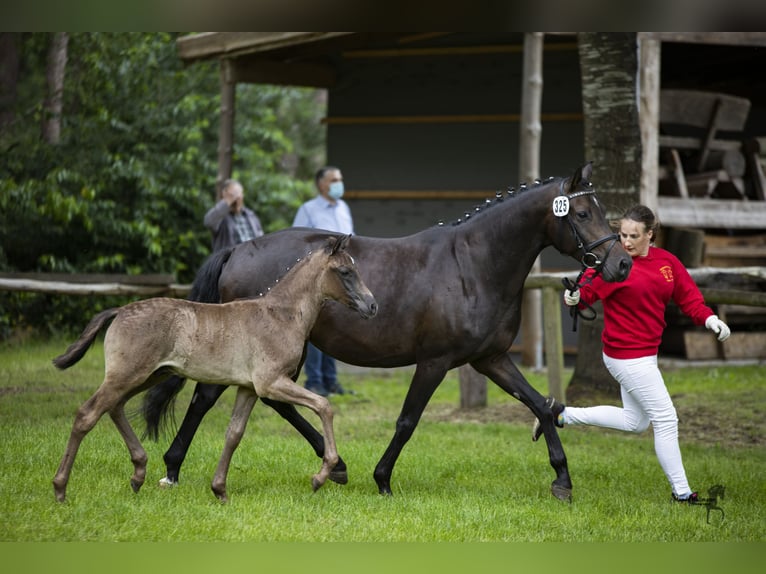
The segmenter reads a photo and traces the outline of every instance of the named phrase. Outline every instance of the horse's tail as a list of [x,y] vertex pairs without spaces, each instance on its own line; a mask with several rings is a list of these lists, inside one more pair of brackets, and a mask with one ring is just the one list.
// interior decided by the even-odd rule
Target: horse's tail
[[76,363],[83,357],[94,341],[98,333],[104,325],[116,316],[120,309],[116,307],[101,312],[94,316],[83,331],[78,340],[72,343],[63,354],[53,359],[53,364],[60,369],[67,369]]
[[[144,420],[146,425],[144,436],[156,441],[161,433],[172,426],[174,418],[174,408],[176,397],[185,385],[185,378],[176,375],[172,375],[149,389],[144,395],[140,409],[140,413]],[[218,250],[207,259],[196,274],[188,299],[194,301],[213,303],[220,303],[220,295],[218,287],[218,281],[223,268],[231,255],[233,247]]]
[[229,259],[234,248],[230,247],[216,251],[206,260],[198,271],[196,275],[190,291],[189,300],[210,303],[216,303],[220,302],[220,293],[218,288],[218,284],[221,273],[224,266]]

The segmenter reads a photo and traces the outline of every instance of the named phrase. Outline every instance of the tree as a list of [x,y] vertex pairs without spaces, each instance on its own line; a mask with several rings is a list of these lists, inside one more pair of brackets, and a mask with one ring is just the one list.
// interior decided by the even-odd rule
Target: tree
[[65,71],[67,59],[68,34],[64,32],[58,32],[53,34],[48,54],[46,75],[47,81],[47,95],[43,104],[42,135],[43,140],[49,144],[54,145],[60,143],[61,119]]
[[[637,98],[638,45],[636,33],[579,33],[578,44],[581,68],[585,147],[586,158],[594,163],[593,177],[601,202],[606,208],[608,217],[616,219],[626,207],[639,201],[642,153]],[[567,390],[568,399],[589,391],[618,395],[619,389],[602,362],[601,332],[604,328],[601,304],[595,306],[598,312],[596,321],[578,321],[578,350],[574,371]]]
[[0,133],[15,119],[15,109],[17,98],[17,86],[20,63],[19,48],[21,33],[0,33]]
[[[200,63],[186,68],[177,56],[174,33],[70,33],[66,38],[44,32],[0,37],[2,46],[17,41],[17,58],[0,57],[2,96],[15,92],[15,98],[1,101],[12,120],[0,133],[0,271],[171,273],[182,283],[190,282],[210,250],[210,234],[201,223],[204,213],[214,202],[220,95],[216,62]],[[238,87],[239,113],[233,176],[242,180],[267,232],[288,226],[300,202],[314,195],[312,172],[317,169],[316,150],[323,147],[324,128],[319,124],[315,91],[274,86],[251,85]],[[80,327],[82,317],[113,301],[80,299],[0,292],[0,336],[21,322],[49,329]],[[292,153],[298,157],[291,169],[284,168],[284,158]],[[58,136],[53,135],[51,119],[60,119]],[[298,148],[292,140],[299,135],[307,146]]]

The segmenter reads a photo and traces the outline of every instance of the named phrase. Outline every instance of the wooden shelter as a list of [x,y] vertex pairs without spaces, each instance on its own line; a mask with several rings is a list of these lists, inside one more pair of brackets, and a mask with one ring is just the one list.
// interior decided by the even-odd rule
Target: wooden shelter
[[[237,83],[256,83],[310,87],[327,89],[327,159],[343,169],[357,233],[385,237],[406,235],[439,222],[457,220],[487,198],[530,177],[519,165],[525,34],[512,32],[484,33],[233,32],[192,34],[178,39],[178,54],[185,63],[213,59],[221,61],[221,114],[218,181],[231,176],[235,116],[248,110],[235,110]],[[736,234],[766,231],[766,204],[763,195],[766,141],[766,87],[757,71],[766,54],[766,33],[647,33],[638,33],[640,71],[638,100],[643,150],[641,201],[656,208],[664,227],[695,228]],[[539,176],[567,175],[584,161],[584,139],[577,37],[572,34],[544,34],[541,82]],[[683,130],[698,127],[699,135],[665,133],[670,109],[682,110],[691,99],[671,100],[672,92],[714,96],[689,107]],[[547,248],[541,256],[541,271],[572,270],[574,262]],[[734,265],[759,265],[762,246]],[[741,105],[732,113],[729,104],[744,100],[750,104],[744,116]],[[576,335],[565,331],[565,346],[574,347]],[[724,183],[732,185],[737,195],[719,193]],[[744,155],[744,164],[730,153],[732,146]]]

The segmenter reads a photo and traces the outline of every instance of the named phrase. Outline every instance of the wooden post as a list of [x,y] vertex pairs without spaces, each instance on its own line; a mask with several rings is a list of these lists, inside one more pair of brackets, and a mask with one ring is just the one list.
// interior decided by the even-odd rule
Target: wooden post
[[659,108],[660,92],[660,41],[639,32],[638,43],[640,69],[638,81],[639,121],[639,128],[641,136],[642,151],[639,199],[640,203],[647,206],[657,213],[658,201]]
[[[525,33],[522,95],[521,102],[519,171],[521,180],[531,182],[540,176],[540,143],[542,130],[540,117],[543,81],[542,62],[544,33]],[[540,290],[526,290],[523,301],[521,330],[522,336],[521,344],[522,348],[521,363],[539,370],[543,368],[542,353],[542,315]],[[539,273],[541,269],[539,256],[532,267],[531,273]]]
[[563,356],[563,343],[560,301],[560,288],[544,287],[543,292],[543,304],[545,319],[545,350],[549,387],[549,394],[562,403],[566,402],[563,378],[564,363]]
[[460,397],[460,408],[464,409],[467,408],[486,407],[487,403],[487,382],[485,377],[479,373],[468,364],[465,364],[458,368],[459,377]]
[[233,138],[234,130],[235,100],[236,82],[234,78],[233,67],[234,65],[231,60],[225,58],[220,61],[220,75],[221,93],[218,162],[218,173],[216,183],[216,189],[220,193],[221,185],[225,180],[230,178],[232,173]]

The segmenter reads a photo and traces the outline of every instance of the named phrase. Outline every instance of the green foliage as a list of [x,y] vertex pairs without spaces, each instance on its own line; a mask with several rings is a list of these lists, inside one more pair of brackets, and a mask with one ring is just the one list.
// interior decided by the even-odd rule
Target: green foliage
[[[219,73],[216,61],[184,67],[176,54],[174,33],[76,33],[69,36],[60,145],[47,145],[40,137],[49,33],[24,34],[18,92],[12,124],[0,136],[0,228],[4,229],[0,251],[0,271],[173,273],[179,282],[189,282],[210,250],[210,235],[201,223],[204,213],[214,203],[219,121]],[[268,232],[289,226],[299,204],[313,193],[312,173],[321,164],[324,132],[318,121],[319,110],[315,91],[271,86],[238,86],[234,167],[234,177],[243,180],[247,204],[257,212]],[[73,321],[79,325],[92,309],[91,301],[66,302],[63,298],[0,294],[0,328],[10,329],[22,322],[47,329]]]

